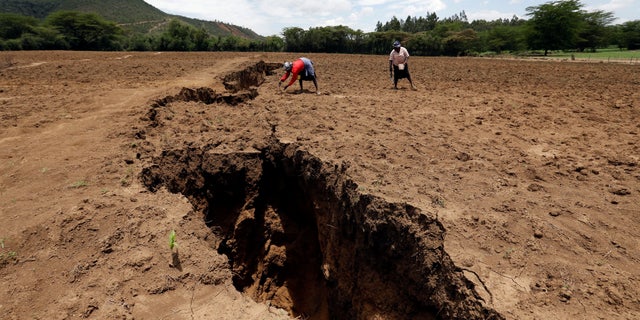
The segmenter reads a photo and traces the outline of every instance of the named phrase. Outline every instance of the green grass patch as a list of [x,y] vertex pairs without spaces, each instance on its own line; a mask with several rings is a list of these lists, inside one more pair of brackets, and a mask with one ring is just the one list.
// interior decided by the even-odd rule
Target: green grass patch
[[84,180],[74,182],[72,185],[68,186],[71,188],[79,188],[88,186],[88,182]]
[[611,48],[605,49],[600,49],[595,52],[554,52],[549,54],[548,57],[553,58],[564,58],[571,59],[572,55],[576,60],[610,60],[621,61],[626,60],[636,62],[640,62],[640,50],[622,50]]
[[0,239],[0,266],[4,265],[11,261],[15,261],[17,258],[17,252],[9,249],[9,248],[5,246],[5,239],[1,238]]

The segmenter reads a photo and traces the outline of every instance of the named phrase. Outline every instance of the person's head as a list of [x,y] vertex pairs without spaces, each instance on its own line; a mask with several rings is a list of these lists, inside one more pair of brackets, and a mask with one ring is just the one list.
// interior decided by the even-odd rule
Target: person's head
[[283,68],[288,72],[290,72],[292,69],[292,63],[288,61],[284,63]]
[[393,46],[394,50],[399,51],[401,47],[401,43],[399,41],[395,41],[393,44]]

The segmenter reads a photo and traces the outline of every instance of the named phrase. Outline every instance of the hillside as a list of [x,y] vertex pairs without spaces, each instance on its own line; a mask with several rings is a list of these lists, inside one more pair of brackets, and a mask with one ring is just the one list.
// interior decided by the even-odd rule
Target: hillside
[[43,19],[51,13],[56,11],[63,10],[77,11],[98,14],[108,20],[117,22],[122,27],[135,33],[150,33],[161,32],[171,19],[177,19],[199,28],[203,28],[212,35],[221,36],[232,35],[249,39],[258,39],[262,37],[250,29],[216,21],[208,21],[167,14],[142,0],[2,0],[0,4],[0,12],[19,14]]

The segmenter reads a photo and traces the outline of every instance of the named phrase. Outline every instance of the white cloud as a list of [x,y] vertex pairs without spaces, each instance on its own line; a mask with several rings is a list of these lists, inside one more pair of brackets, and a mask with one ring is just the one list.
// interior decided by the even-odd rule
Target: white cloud
[[584,8],[585,10],[590,11],[601,10],[607,12],[612,12],[616,20],[612,23],[616,24],[620,24],[628,21],[637,20],[640,15],[640,5],[637,0],[611,0],[603,4],[599,4],[587,5]]
[[[285,27],[299,27],[304,29],[320,26],[343,25],[368,32],[373,30],[378,21],[385,23],[395,16],[399,19],[404,19],[408,16],[416,17],[425,16],[429,13],[436,13],[441,19],[464,11],[470,20],[482,19],[493,20],[500,18],[510,18],[514,15],[524,16],[527,7],[534,3],[542,3],[544,0],[486,0],[476,1],[454,0],[296,0],[234,0],[230,5],[228,1],[214,0],[144,0],[164,12],[206,20],[216,20],[249,28],[261,35],[280,34]],[[623,21],[636,20],[640,14],[639,0],[583,0],[586,11],[601,10],[613,12],[616,17]]]
[[478,20],[483,20],[490,21],[499,19],[510,18],[516,13],[508,13],[502,12],[495,10],[481,10],[479,11],[478,11],[467,13],[467,16],[469,21]]
[[360,0],[355,3],[360,6],[375,6],[382,5],[390,3],[396,2],[398,1],[380,0]]
[[408,15],[415,16],[425,16],[429,12],[435,12],[440,11],[446,8],[446,4],[442,1],[438,0],[428,1],[417,1],[411,0],[389,5],[390,11],[395,12],[394,16],[395,15],[400,18],[400,17],[404,18]]
[[632,0],[612,0],[607,3],[600,5],[594,6],[595,9],[606,11],[615,11],[620,9],[629,8],[633,8],[636,1]]

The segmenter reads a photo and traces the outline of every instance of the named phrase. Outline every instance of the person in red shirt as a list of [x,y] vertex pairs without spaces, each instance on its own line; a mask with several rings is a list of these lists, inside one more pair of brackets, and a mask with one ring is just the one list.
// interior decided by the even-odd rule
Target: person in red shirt
[[285,91],[290,86],[297,80],[299,80],[300,87],[300,91],[304,90],[302,81],[313,81],[317,94],[319,94],[317,81],[313,63],[309,58],[302,57],[292,62],[284,62],[284,68],[286,72],[281,78],[278,87],[280,88],[283,82],[285,82],[290,74],[292,77],[288,84],[287,83],[281,91]]

